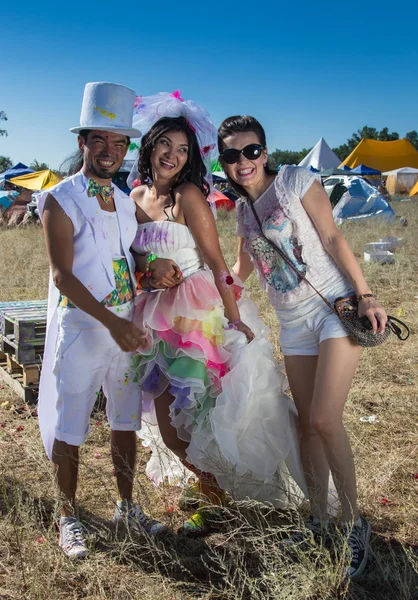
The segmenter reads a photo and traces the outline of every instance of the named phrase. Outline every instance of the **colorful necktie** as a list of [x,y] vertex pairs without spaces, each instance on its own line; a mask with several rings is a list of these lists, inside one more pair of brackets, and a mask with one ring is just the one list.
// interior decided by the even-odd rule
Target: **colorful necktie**
[[102,186],[92,179],[89,179],[88,188],[88,196],[91,197],[95,196],[100,195],[105,203],[109,204],[110,202],[114,200],[114,190],[112,185],[106,185]]

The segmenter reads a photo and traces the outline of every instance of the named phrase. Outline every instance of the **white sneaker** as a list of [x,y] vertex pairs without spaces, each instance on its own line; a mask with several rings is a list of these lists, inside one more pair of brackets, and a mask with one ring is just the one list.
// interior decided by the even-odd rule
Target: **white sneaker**
[[136,533],[145,532],[152,536],[157,536],[163,533],[167,530],[167,526],[145,514],[139,506],[131,501],[122,500],[117,502],[113,522],[117,523],[122,522],[129,528]]
[[81,523],[74,517],[61,517],[59,527],[60,531],[59,538],[59,545],[65,554],[70,557],[80,558],[88,556],[88,549],[86,540],[83,533],[84,529]]

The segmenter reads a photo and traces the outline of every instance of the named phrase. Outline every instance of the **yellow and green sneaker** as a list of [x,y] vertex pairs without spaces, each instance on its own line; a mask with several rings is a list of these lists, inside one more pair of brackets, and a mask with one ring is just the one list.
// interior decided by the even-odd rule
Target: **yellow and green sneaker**
[[178,530],[178,534],[187,537],[201,537],[217,531],[221,528],[221,517],[219,509],[204,509],[200,508],[190,518],[186,520]]

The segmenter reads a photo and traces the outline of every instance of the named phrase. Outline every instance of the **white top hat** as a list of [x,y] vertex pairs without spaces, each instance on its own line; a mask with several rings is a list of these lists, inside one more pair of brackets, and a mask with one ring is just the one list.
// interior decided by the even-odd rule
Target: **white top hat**
[[133,113],[136,96],[135,91],[122,85],[104,82],[94,82],[92,83],[87,83],[85,87],[80,119],[80,126],[69,129],[71,132],[78,133],[83,130],[100,130],[123,134],[129,137],[141,137],[141,132],[137,129],[132,127]]

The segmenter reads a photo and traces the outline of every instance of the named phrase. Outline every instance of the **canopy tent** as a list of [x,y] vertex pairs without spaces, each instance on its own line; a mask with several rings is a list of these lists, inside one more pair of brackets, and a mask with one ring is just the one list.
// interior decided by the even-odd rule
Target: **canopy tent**
[[338,175],[349,176],[351,172],[346,171],[348,170],[336,168],[331,168],[333,169],[328,169],[324,171],[320,172],[320,176],[323,177],[333,176]]
[[366,181],[375,186],[379,186],[381,182],[381,172],[375,169],[373,169],[365,165],[361,164],[350,171],[350,173],[358,175],[364,177]]
[[333,216],[337,224],[341,224],[345,220],[357,220],[379,216],[380,217],[391,220],[395,218],[395,213],[385,198],[372,186],[359,177],[354,176],[347,181],[346,191],[333,209]]
[[8,181],[15,177],[35,172],[22,163],[18,163],[1,174],[0,175],[0,181]]
[[312,167],[320,171],[333,168],[334,167],[338,167],[341,161],[331,149],[322,137],[312,149],[299,164],[298,166],[307,168]]
[[373,169],[362,164],[360,164],[360,165],[351,170],[351,172],[360,175],[369,177],[378,176],[380,179],[381,173],[379,170]]
[[418,168],[408,167],[397,169],[385,172],[382,174],[387,177],[386,184],[386,188],[391,195],[399,193],[409,193],[418,180]]
[[418,180],[411,190],[409,194],[410,197],[417,195],[418,195]]
[[31,190],[36,191],[49,188],[55,185],[61,181],[61,178],[54,174],[50,169],[30,173],[9,179],[11,183],[20,187]]
[[414,167],[418,167],[418,152],[409,141],[405,139],[390,141],[380,141],[368,139],[362,139],[355,149],[352,152],[340,165],[340,169],[345,165],[354,168],[362,164],[367,165],[372,168],[383,172],[391,169],[395,169],[409,165]]

